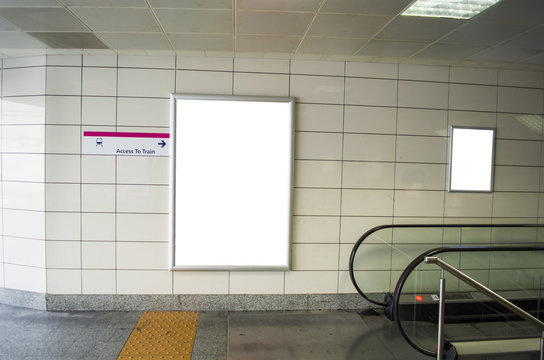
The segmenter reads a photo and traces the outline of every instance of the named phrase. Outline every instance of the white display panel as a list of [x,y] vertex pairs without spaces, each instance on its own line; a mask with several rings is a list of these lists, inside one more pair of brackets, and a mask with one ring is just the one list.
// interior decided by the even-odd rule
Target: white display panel
[[449,174],[449,191],[480,191],[487,192],[492,191],[493,181],[493,169],[495,130],[491,129],[463,128],[453,127],[450,130],[450,151]]
[[172,95],[172,142],[171,251],[171,269],[218,270],[286,270],[290,268],[291,210],[293,167],[294,111],[294,98],[228,97],[189,95]]

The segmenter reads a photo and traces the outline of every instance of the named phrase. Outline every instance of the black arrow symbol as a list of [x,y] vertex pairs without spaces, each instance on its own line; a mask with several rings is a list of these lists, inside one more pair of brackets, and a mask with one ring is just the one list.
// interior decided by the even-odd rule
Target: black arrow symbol
[[163,147],[167,144],[166,143],[164,140],[160,140],[162,141],[157,144],[161,146],[161,148],[165,148]]

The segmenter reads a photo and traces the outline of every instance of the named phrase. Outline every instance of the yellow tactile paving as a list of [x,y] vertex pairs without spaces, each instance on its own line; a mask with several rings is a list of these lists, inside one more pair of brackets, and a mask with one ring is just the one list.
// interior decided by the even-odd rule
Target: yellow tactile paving
[[117,360],[190,360],[196,332],[199,314],[198,312],[156,311],[144,312],[133,330],[126,343],[121,351]]

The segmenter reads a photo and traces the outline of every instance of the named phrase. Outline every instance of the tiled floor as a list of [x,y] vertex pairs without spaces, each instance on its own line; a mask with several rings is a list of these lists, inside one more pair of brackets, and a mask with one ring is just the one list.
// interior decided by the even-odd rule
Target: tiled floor
[[[420,354],[407,345],[394,324],[379,314],[368,312],[363,314],[347,311],[320,311],[316,312],[201,312],[191,360],[241,360],[253,359],[304,360],[339,359],[392,360],[400,359],[413,360],[430,358]],[[142,312],[47,312],[0,305],[0,360],[25,360],[30,359],[41,360],[116,359]]]

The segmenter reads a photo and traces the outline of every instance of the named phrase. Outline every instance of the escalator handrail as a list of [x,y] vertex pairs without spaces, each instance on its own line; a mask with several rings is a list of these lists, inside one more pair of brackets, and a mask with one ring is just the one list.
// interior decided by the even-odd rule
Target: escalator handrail
[[351,252],[349,262],[349,273],[351,281],[357,292],[367,301],[376,305],[383,306],[387,306],[390,304],[385,301],[382,302],[370,299],[359,287],[355,279],[353,266],[357,252],[362,243],[372,234],[383,229],[392,228],[390,229],[399,228],[453,228],[457,227],[462,228],[482,228],[486,227],[490,228],[513,227],[536,227],[534,228],[543,227],[544,229],[544,225],[534,224],[386,224],[382,225],[376,226],[365,232],[358,240],[355,244]]
[[400,295],[404,285],[408,277],[411,273],[420,263],[424,262],[426,257],[431,257],[442,253],[453,252],[467,252],[490,251],[544,251],[544,246],[456,246],[454,247],[442,247],[428,250],[417,257],[407,266],[400,276],[396,286],[393,298],[393,309],[394,319],[402,335],[411,346],[420,352],[426,355],[436,357],[436,353],[423,348],[412,341],[403,329],[399,316],[399,307]]

